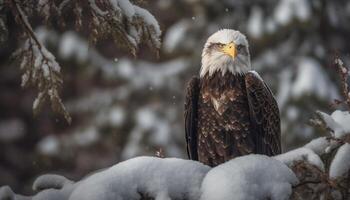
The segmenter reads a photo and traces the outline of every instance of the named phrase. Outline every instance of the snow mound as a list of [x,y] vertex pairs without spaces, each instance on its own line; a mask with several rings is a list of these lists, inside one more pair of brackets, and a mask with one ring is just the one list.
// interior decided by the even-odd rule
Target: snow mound
[[153,157],[138,157],[120,163],[106,170],[92,175],[81,182],[73,192],[69,199],[70,200],[92,200],[139,199],[141,194],[153,197],[157,200],[176,199],[198,199],[200,195],[200,184],[203,178],[210,168],[198,162],[173,158],[164,158],[164,159]]
[[212,168],[195,161],[172,158],[142,157],[137,157],[132,159],[119,163],[105,170],[99,171],[82,179],[81,181],[75,183],[62,176],[50,174],[40,176],[35,181],[33,185],[33,189],[39,192],[33,196],[24,196],[15,194],[8,186],[0,187],[0,200],[88,200],[137,200],[143,197],[149,197],[158,200],[180,199],[197,200],[200,196],[200,187],[203,179],[207,173]]
[[350,169],[350,144],[346,143],[340,147],[337,152],[332,162],[329,170],[329,174],[330,178],[335,178],[340,177],[347,173]]
[[299,161],[306,161],[311,164],[312,164],[317,167],[321,170],[324,171],[324,164],[321,159],[316,153],[309,149],[304,147],[287,152],[288,153],[286,153],[275,156],[274,158],[284,163],[289,166],[293,165],[294,162]]
[[40,191],[46,189],[52,188],[53,189],[61,189],[66,185],[70,185],[75,183],[62,176],[53,174],[44,174],[46,175],[39,176],[34,182],[32,187],[34,191]]
[[75,185],[66,185],[61,189],[56,189],[52,188],[43,190],[32,197],[25,197],[18,195],[16,195],[16,200],[68,200],[70,195],[75,188]]
[[2,186],[4,187],[0,187],[0,200],[13,200],[15,199],[15,195],[9,186]]
[[226,200],[230,199],[241,200],[255,200],[264,199],[279,200],[288,199],[292,191],[291,186],[297,184],[298,180],[294,173],[285,165],[277,160],[263,155],[246,155],[248,156],[239,157],[218,166],[209,171],[203,181],[201,190],[202,190],[201,200]]
[[318,113],[326,124],[333,132],[330,133],[332,133],[334,137],[339,138],[347,134],[350,134],[350,115],[349,111],[345,111],[335,110],[331,115],[318,111]]
[[329,140],[325,137],[321,137],[319,138],[314,139],[305,145],[303,146],[306,148],[311,150],[317,154],[317,155],[321,155],[328,152],[325,151],[330,147],[336,146],[335,142],[333,142]]

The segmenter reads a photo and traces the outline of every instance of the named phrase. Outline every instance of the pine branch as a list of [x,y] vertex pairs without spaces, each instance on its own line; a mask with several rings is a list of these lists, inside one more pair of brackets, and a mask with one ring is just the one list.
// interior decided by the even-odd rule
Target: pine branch
[[27,18],[19,4],[15,0],[11,0],[11,6],[18,23],[22,25],[28,38],[24,46],[20,51],[20,55],[22,55],[21,69],[25,72],[22,77],[22,86],[26,87],[30,85],[36,87],[39,93],[37,97],[33,103],[33,107],[34,115],[37,115],[40,111],[42,106],[47,99],[49,99],[51,103],[51,106],[54,112],[62,114],[65,118],[68,123],[71,124],[71,118],[64,105],[63,104],[58,91],[62,86],[63,81],[61,77],[60,68],[59,64],[56,62],[55,58],[45,47],[38,39],[35,34]]
[[[42,42],[38,39],[27,18],[27,12],[38,11],[39,16],[43,17],[46,23],[55,16],[60,20],[60,24],[64,25],[65,18],[64,14],[67,9],[72,9],[75,16],[75,27],[78,31],[84,25],[89,28],[89,37],[92,44],[94,44],[99,40],[110,36],[118,46],[126,47],[135,57],[140,43],[146,43],[151,49],[155,49],[158,54],[160,46],[160,36],[161,32],[158,23],[154,17],[146,10],[137,6],[126,0],[121,4],[115,0],[98,0],[79,1],[63,0],[57,6],[55,1],[51,0],[25,1],[7,0],[5,6],[10,7],[12,12],[16,19],[16,22],[22,26],[27,39],[23,47],[14,53],[16,57],[21,59],[20,67],[23,72],[21,85],[24,87],[33,86],[38,90],[38,94],[33,104],[33,110],[35,115],[39,113],[43,104],[46,100],[50,100],[52,110],[63,115],[68,123],[71,123],[71,118],[63,103],[58,91],[62,88],[63,81],[61,77],[60,66],[56,61],[52,53],[48,51]],[[0,31],[2,29],[0,15]],[[25,10],[23,7],[30,8]]]

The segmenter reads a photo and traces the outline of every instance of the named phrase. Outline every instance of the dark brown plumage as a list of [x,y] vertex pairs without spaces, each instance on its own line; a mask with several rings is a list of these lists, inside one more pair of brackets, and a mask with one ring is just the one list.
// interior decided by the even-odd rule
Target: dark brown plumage
[[188,84],[185,106],[185,129],[188,155],[190,159],[199,161],[210,166],[215,166],[220,164],[235,157],[252,153],[263,154],[270,156],[281,153],[280,134],[280,122],[278,106],[268,86],[261,80],[259,76],[252,72],[241,75],[237,74],[216,72],[210,76],[207,75],[202,78],[193,77]]

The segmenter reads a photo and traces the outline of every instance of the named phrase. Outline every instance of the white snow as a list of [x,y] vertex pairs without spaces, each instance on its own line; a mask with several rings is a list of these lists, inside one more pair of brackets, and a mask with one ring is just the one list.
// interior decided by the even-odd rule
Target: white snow
[[92,10],[98,14],[98,15],[102,16],[107,14],[109,12],[105,11],[102,11],[97,5],[95,1],[96,0],[88,0],[89,3],[91,8],[94,9]]
[[248,156],[239,157],[218,166],[209,171],[203,181],[201,189],[202,191],[201,200],[227,200],[231,199],[240,200],[258,200],[262,199],[281,200],[287,200],[292,192],[291,186],[297,184],[298,180],[294,173],[284,164],[272,158],[262,155],[246,155]]
[[37,69],[40,68],[41,65],[43,61],[42,55],[36,46],[34,46],[33,49],[33,51],[35,55],[34,67]]
[[331,149],[332,149],[337,146],[336,142],[335,141],[331,141],[329,140],[325,137],[322,137],[314,139],[305,145],[303,146],[306,148],[311,150],[316,153],[316,154],[320,156],[326,153],[328,152],[326,150],[330,148]]
[[[23,74],[21,78],[21,87],[25,87],[25,84],[26,86],[29,80],[30,76],[28,72],[27,72],[23,73]],[[23,66],[27,65],[26,64],[26,61],[21,63],[25,64]],[[25,60],[24,58],[23,61]],[[21,69],[23,69],[22,67]]]
[[134,17],[135,11],[133,7],[133,3],[132,5],[129,0],[110,0],[110,1],[116,10],[117,9],[120,7],[120,8],[125,15],[130,18]]
[[319,111],[318,112],[326,124],[333,132],[331,133],[334,137],[339,138],[340,138],[345,135],[350,134],[350,115],[349,111],[344,111],[336,110],[330,115],[327,114]]
[[81,62],[86,61],[86,60],[88,56],[88,44],[73,32],[68,31],[70,32],[65,32],[62,36],[59,45],[59,55],[64,59],[75,58],[77,61]]
[[312,13],[311,14],[311,9],[310,2],[307,0],[293,0],[294,4],[294,10],[296,18],[297,18],[301,21],[305,21],[309,19],[310,18]]
[[149,24],[148,25],[153,27],[155,32],[155,36],[158,38],[159,36],[160,38],[161,32],[158,22],[153,15],[146,10],[142,8],[135,5],[134,6],[135,14],[144,19],[145,23]]
[[251,11],[250,18],[249,16],[247,27],[248,34],[255,38],[260,38],[263,34],[264,29],[263,18],[263,11],[260,7],[256,6],[254,6]]
[[36,110],[38,108],[40,101],[41,103],[42,98],[44,98],[45,93],[43,92],[39,92],[37,97],[35,99],[33,103],[33,107],[32,105],[33,110]]
[[284,164],[275,159],[262,155],[246,155],[248,156],[239,157],[213,168],[207,166],[195,161],[172,158],[142,157],[137,157],[117,164],[111,167],[88,176],[75,183],[59,175],[49,174],[38,177],[34,182],[33,189],[39,192],[33,196],[23,196],[14,194],[9,187],[2,187],[0,190],[0,199],[7,197],[11,197],[18,200],[45,200],[49,199],[58,200],[136,200],[141,198],[140,194],[159,200],[181,199],[196,200],[225,200],[234,198],[236,200],[257,200],[264,199],[279,200],[288,199],[292,191],[292,185],[299,183],[294,173]]
[[286,67],[286,70],[284,70],[280,73],[279,78],[279,82],[280,82],[278,90],[277,99],[278,104],[281,109],[285,107],[285,106],[288,102],[290,95],[291,88],[292,84],[292,72],[290,71],[290,67]]
[[335,110],[331,115],[331,116],[336,123],[341,125],[342,129],[341,131],[338,130],[339,133],[337,135],[339,136],[345,134],[350,134],[350,115],[349,111],[345,111]]
[[48,67],[50,67],[50,70],[58,72],[60,72],[60,67],[58,63],[57,64],[56,59],[54,55],[49,51],[48,51],[44,45],[42,45],[41,48],[41,52],[47,62]]
[[172,146],[171,137],[170,135],[171,131],[171,126],[170,122],[163,119],[163,117],[156,115],[155,108],[142,108],[136,112],[136,120],[135,118],[136,123],[129,137],[125,148],[122,153],[122,158],[126,159],[133,157],[137,155],[142,154],[141,144],[145,136],[145,134],[149,132],[148,136],[152,139],[150,139],[152,145],[161,146]]
[[146,194],[153,197],[157,200],[184,199],[198,199],[200,192],[200,184],[204,176],[210,168],[198,162],[191,161],[173,158],[164,158],[164,159],[153,157],[138,157],[120,163],[106,170],[92,175],[81,182],[73,192],[69,199],[72,200],[113,200],[118,199],[131,200],[140,198],[140,193]]
[[277,24],[275,20],[271,17],[268,17],[265,24],[265,28],[268,33],[275,33],[277,29]]
[[130,80],[133,87],[141,88],[146,85],[150,85],[155,88],[160,88],[169,87],[173,88],[176,83],[170,81],[176,81],[173,79],[178,79],[177,75],[186,70],[187,65],[187,60],[179,58],[181,59],[176,59],[156,65],[152,63],[146,62],[138,62],[136,66],[138,66]]
[[49,75],[50,77],[50,73],[49,66],[45,63],[43,63],[41,67],[42,67],[43,73],[44,76],[48,78],[50,78]]
[[15,199],[15,195],[12,190],[9,186],[2,186],[4,187],[0,187],[0,200],[13,200]]
[[[25,59],[21,62],[22,67],[27,65],[29,68],[24,67],[25,69],[24,75],[22,77],[22,81],[21,86],[27,86],[28,81],[33,81],[37,87],[42,86],[42,84],[47,84],[49,88],[43,92],[43,91],[39,92],[37,97],[33,103],[33,110],[36,111],[41,102],[42,103],[44,98],[46,94],[49,95],[50,99],[56,99],[58,96],[57,87],[54,87],[58,84],[63,82],[59,75],[60,71],[60,67],[56,60],[54,56],[49,52],[41,41],[37,41],[31,38],[26,41],[24,48],[23,46],[22,51],[30,52],[30,56],[34,59],[34,63],[29,63],[28,64],[29,60]],[[41,40],[44,40],[45,38],[44,32],[39,28],[41,35]],[[39,79],[41,76],[44,80]],[[56,74],[59,76],[54,76]],[[64,107],[61,108],[64,109]]]
[[[75,148],[80,147],[84,147],[93,145],[100,140],[101,137],[98,131],[96,126],[91,125],[86,127],[79,127],[77,128],[69,134],[57,135],[50,134],[39,141],[37,145],[37,149],[39,153],[44,155],[51,156],[55,156],[59,154],[59,153],[63,154],[63,152],[71,152]],[[96,123],[102,123],[101,121]]]
[[339,148],[330,166],[329,173],[330,178],[335,178],[340,177],[349,172],[350,168],[350,145],[349,143],[345,143]]
[[183,41],[186,37],[186,33],[190,27],[190,22],[189,24],[188,20],[181,20],[181,21],[176,23],[169,28],[166,33],[164,37],[163,44],[164,49],[169,53],[171,53],[179,46],[181,41]]
[[341,15],[339,13],[339,8],[338,8],[332,4],[329,4],[326,8],[324,12],[328,13],[327,14],[327,16],[330,22],[331,25],[332,23],[332,26],[337,27],[342,24],[341,21]]
[[14,194],[10,187],[6,186],[0,188],[0,199],[13,200],[101,200],[139,200],[141,194],[153,197],[157,200],[184,199],[193,200],[198,200],[200,196],[200,189],[203,178],[211,168],[198,162],[174,158],[138,157],[117,164],[111,167],[88,176],[75,183],[60,175],[48,174],[40,176],[33,182],[33,187],[38,193],[33,196],[25,196]]
[[293,12],[289,2],[291,2],[286,0],[281,0],[277,6],[276,5],[274,16],[276,21],[281,24],[285,25],[289,23],[289,22],[293,16]]
[[293,106],[290,106],[286,108],[286,115],[287,119],[291,121],[296,120],[298,120],[298,116],[301,114],[299,109],[297,107]]
[[37,145],[37,150],[38,148],[39,153],[46,155],[56,155],[58,154],[60,149],[59,144],[58,138],[57,137],[53,135],[50,135],[45,137],[41,140],[39,142]]
[[274,15],[275,21],[282,25],[286,25],[292,21],[295,18],[301,21],[305,21],[309,19],[311,16],[311,11],[310,4],[311,3],[306,0],[281,0],[275,8],[274,13]]
[[34,182],[32,188],[35,191],[40,191],[46,189],[53,188],[57,189],[61,189],[66,185],[70,185],[75,183],[62,176],[53,174],[44,174],[46,175],[39,176]]
[[93,144],[99,140],[100,136],[95,126],[90,126],[92,127],[88,127],[73,134],[71,138],[76,145],[83,146],[88,146],[92,144]]
[[320,64],[315,60],[311,58],[301,58],[298,64],[297,69],[296,79],[291,88],[291,93],[293,97],[298,99],[304,95],[314,95],[323,99],[327,100],[331,100],[335,99],[339,96],[335,87],[323,70]]
[[[112,5],[112,9],[117,12],[120,12],[127,17],[127,19],[133,23],[134,17],[137,16],[142,18],[145,23],[149,26],[153,28],[155,35],[151,35],[152,39],[156,42],[155,46],[159,49],[160,43],[158,39],[160,37],[161,33],[158,22],[157,21],[151,13],[144,9],[132,4],[129,0],[109,0],[110,4]],[[126,35],[131,43],[133,43],[136,47],[137,45],[140,41],[140,37],[139,32],[135,31],[135,27],[131,26],[130,25],[129,30],[130,28],[129,35]],[[90,6],[95,13],[101,16],[105,16],[109,13],[106,11],[104,11],[99,8],[96,3],[96,0],[89,0],[89,2]]]
[[109,115],[110,123],[114,125],[122,125],[125,119],[125,111],[120,107],[115,107],[111,109]]
[[273,157],[289,166],[291,166],[297,161],[305,161],[317,167],[321,170],[324,171],[324,164],[320,158],[316,153],[309,149],[304,147],[303,147],[296,149]]

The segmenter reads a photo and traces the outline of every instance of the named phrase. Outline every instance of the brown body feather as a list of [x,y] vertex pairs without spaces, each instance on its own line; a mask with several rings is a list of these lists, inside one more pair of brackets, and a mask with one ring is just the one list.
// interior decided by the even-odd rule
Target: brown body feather
[[216,73],[211,76],[206,76],[201,79],[193,78],[188,85],[185,109],[186,135],[187,147],[190,158],[201,162],[210,166],[215,166],[235,157],[252,153],[265,154],[270,156],[275,155],[281,152],[280,137],[280,124],[278,107],[270,91],[264,82],[253,73],[248,73],[244,75],[234,75],[230,73],[223,75],[220,73]]

